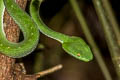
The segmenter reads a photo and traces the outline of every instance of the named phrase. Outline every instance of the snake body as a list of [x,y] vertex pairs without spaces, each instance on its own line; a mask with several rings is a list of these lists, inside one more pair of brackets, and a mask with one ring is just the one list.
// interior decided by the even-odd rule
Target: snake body
[[[17,58],[25,56],[33,51],[38,43],[39,36],[39,32],[38,29],[44,34],[49,37],[54,39],[58,41],[62,44],[62,48],[68,53],[78,59],[83,61],[87,62],[91,60],[92,60],[93,56],[90,48],[89,47],[82,38],[78,37],[65,35],[61,33],[54,31],[46,26],[42,20],[39,15],[39,9],[42,2],[42,0],[32,0],[30,6],[30,13],[31,17],[25,12],[16,4],[14,0],[6,0],[0,0],[0,52],[1,52],[6,55],[12,57]],[[10,42],[6,39],[5,34],[3,28],[3,18],[4,10],[4,6],[5,4],[5,7],[10,15],[20,27],[24,35],[24,40],[22,42],[18,43],[14,43]],[[3,5],[3,1],[4,1],[4,3]]]
[[39,15],[39,9],[41,4],[43,0],[32,0],[30,6],[30,13],[33,19],[38,26],[38,27],[40,31],[41,32],[47,36],[54,39],[58,41],[62,44],[62,48],[69,54],[80,60],[88,62],[88,61],[92,60],[93,56],[91,51],[89,47],[85,42],[84,40],[79,37],[72,36],[68,36],[61,33],[56,32],[46,26],[42,20]]
[[[19,58],[27,55],[33,51],[36,47],[37,43],[38,45],[39,35],[39,31],[35,23],[34,22],[28,14],[27,14],[12,0],[0,0],[0,52],[1,52],[6,55],[10,57],[17,58]],[[24,35],[24,40],[22,42],[18,43],[14,43],[7,40],[4,32],[3,25],[3,18],[5,7],[6,7],[7,10],[10,15],[20,27],[20,28],[22,31]],[[4,5],[5,2],[5,6]]]

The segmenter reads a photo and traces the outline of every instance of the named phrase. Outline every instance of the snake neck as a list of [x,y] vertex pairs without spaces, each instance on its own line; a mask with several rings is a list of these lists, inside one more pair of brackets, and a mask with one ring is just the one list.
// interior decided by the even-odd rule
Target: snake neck
[[54,31],[48,27],[47,28],[47,24],[46,26],[39,15],[39,10],[41,3],[41,1],[32,0],[31,4],[30,5],[30,13],[33,19],[38,26],[38,27],[40,31],[41,32],[47,36],[56,40],[62,43],[67,41],[70,37],[61,33]]

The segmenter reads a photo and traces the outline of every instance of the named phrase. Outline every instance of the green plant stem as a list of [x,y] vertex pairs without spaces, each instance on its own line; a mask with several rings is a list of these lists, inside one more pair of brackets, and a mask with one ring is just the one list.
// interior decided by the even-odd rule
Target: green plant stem
[[108,0],[101,0],[104,8],[105,9],[106,17],[109,19],[110,23],[111,24],[115,34],[117,40],[120,46],[120,35],[119,26],[114,15],[112,8]]
[[106,15],[103,9],[102,4],[100,0],[93,0],[93,3],[95,7],[98,17],[103,26],[102,27],[104,32],[108,47],[109,48],[112,59],[113,62],[118,76],[120,80],[120,50],[116,40],[115,39],[114,34],[112,30],[108,21],[107,20]]
[[77,0],[69,0],[71,5],[73,8],[78,19],[80,24],[81,24],[81,27],[85,35],[88,42],[91,46],[95,56],[102,71],[106,79],[107,80],[112,80],[112,79],[108,70],[104,62],[99,49],[96,44],[88,28],[88,26],[85,20],[79,7],[76,1]]
[[44,63],[43,59],[44,61],[43,52],[39,52],[35,54],[35,59],[33,67],[33,72],[35,73],[39,71],[42,71],[43,69],[43,63]]

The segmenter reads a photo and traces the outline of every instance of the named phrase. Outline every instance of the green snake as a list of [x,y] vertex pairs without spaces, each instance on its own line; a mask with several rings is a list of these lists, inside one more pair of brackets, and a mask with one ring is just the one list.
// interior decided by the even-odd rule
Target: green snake
[[[30,6],[30,13],[31,17],[20,8],[14,1],[15,0],[5,0],[1,0],[0,5],[0,15],[1,19],[0,30],[0,44],[3,46],[0,46],[0,52],[8,56],[17,58],[22,57],[32,52],[35,48],[38,42],[38,35],[39,37],[38,29],[41,30],[39,31],[49,37],[58,41],[62,44],[62,48],[69,54],[80,60],[87,62],[91,60],[92,60],[93,56],[91,50],[87,44],[86,44],[84,40],[79,37],[65,35],[61,33],[54,31],[46,26],[42,20],[39,15],[39,9],[42,2],[42,0],[32,0]],[[24,39],[25,38],[22,42],[18,43],[13,43],[6,40],[5,35],[3,29],[3,19],[4,5],[5,4],[5,7],[10,15],[20,27],[24,35]],[[3,5],[3,1],[4,1],[4,3]]]
[[[36,24],[34,22],[29,15],[24,12],[13,0],[4,0],[0,0],[0,52],[1,52],[6,55],[10,57],[17,58],[19,58],[27,55],[33,51],[36,47],[37,43],[38,45],[39,35],[39,31]],[[19,43],[13,43],[7,40],[4,32],[3,25],[3,18],[5,7],[6,7],[7,10],[12,17],[19,26],[22,31],[24,35],[24,40]],[[4,1],[4,3],[2,2]],[[5,6],[4,5],[5,2]]]

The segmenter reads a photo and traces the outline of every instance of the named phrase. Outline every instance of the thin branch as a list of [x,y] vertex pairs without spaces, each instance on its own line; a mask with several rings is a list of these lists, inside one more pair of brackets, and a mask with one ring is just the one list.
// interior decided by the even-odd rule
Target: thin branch
[[58,65],[46,70],[35,74],[37,78],[42,77],[49,74],[59,70],[62,69],[63,66],[60,64]]
[[85,35],[88,42],[91,46],[95,56],[102,71],[106,79],[107,80],[112,80],[112,79],[109,72],[103,59],[101,55],[101,53],[98,47],[95,42],[93,37],[92,36],[92,35],[89,30],[88,27],[87,22],[86,24],[85,18],[84,18],[82,13],[76,1],[77,0],[69,0],[71,4],[71,5],[73,8],[78,19],[80,24],[81,24],[81,27]]
[[109,20],[111,22],[108,24],[111,24],[114,32],[117,40],[120,46],[120,35],[119,26],[115,18],[115,16],[113,12],[112,8],[108,0],[101,0],[102,3],[105,10],[106,16]]
[[115,36],[115,35],[112,30],[108,21],[106,17],[106,15],[102,6],[102,4],[100,0],[93,0],[94,5],[99,19],[103,26],[102,27],[104,31],[105,36],[107,43],[109,49],[111,54],[112,60],[114,64],[117,74],[120,80],[120,51],[119,46],[114,36]]

